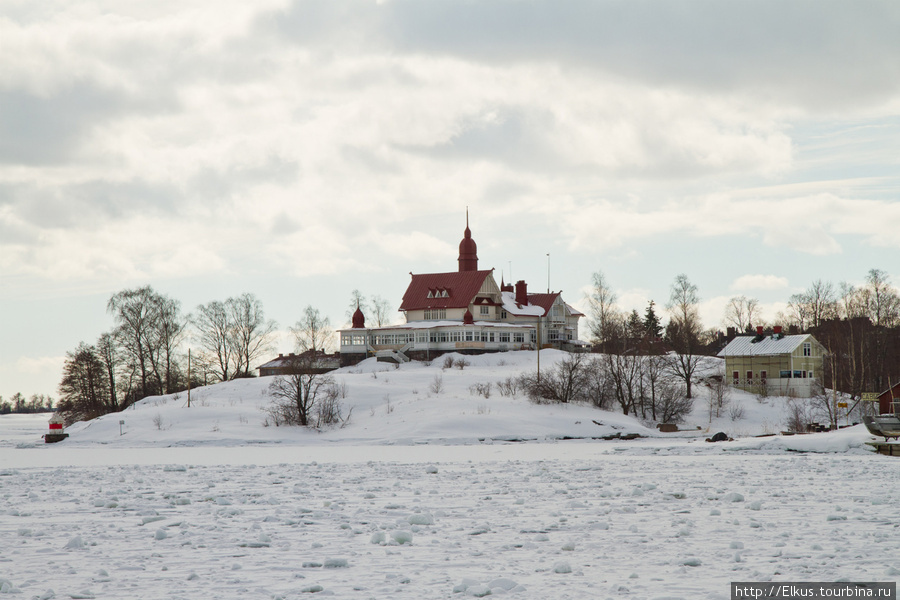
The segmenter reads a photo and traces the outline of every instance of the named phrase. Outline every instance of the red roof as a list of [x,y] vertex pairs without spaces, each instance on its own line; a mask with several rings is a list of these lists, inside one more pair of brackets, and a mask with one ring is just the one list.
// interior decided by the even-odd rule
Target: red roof
[[543,293],[527,294],[527,297],[529,304],[541,307],[544,311],[545,316],[548,314],[553,304],[560,293],[556,292],[557,293]]
[[439,308],[467,308],[480,290],[485,280],[492,273],[491,269],[482,271],[469,271],[412,275],[412,279],[404,295],[399,310],[404,311]]

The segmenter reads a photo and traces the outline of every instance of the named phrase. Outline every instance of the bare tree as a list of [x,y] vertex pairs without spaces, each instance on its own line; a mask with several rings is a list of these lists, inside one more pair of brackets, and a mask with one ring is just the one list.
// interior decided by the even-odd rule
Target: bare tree
[[670,297],[667,308],[670,314],[670,320],[666,332],[667,340],[675,351],[668,355],[670,371],[684,381],[687,398],[692,398],[692,382],[694,374],[703,358],[700,354],[702,326],[698,310],[699,298],[697,288],[684,273],[676,277],[670,289]]
[[693,400],[686,393],[684,386],[674,381],[667,381],[659,388],[656,405],[656,410],[659,418],[659,422],[666,423],[680,423],[684,421],[685,417],[691,413],[693,406]]
[[330,319],[326,316],[322,316],[319,310],[309,305],[304,309],[303,316],[291,329],[296,341],[297,346],[301,352],[312,351],[327,351],[332,343],[332,336],[334,332],[330,325]]
[[272,350],[277,324],[272,320],[266,320],[264,314],[261,301],[252,294],[245,293],[233,298],[229,298],[226,302],[232,325],[232,337],[236,359],[235,377],[244,377],[249,375],[253,363]]
[[877,326],[892,327],[900,324],[900,294],[890,283],[889,278],[885,272],[878,269],[871,269],[866,277],[867,307],[868,315],[873,324]]
[[642,389],[645,396],[649,393],[649,404],[651,411],[651,419],[657,420],[661,393],[665,391],[663,388],[670,383],[668,373],[666,357],[657,355],[643,357],[642,364]]
[[371,298],[372,317],[373,317],[375,326],[380,327],[389,325],[391,320],[391,306],[389,302],[381,296],[376,295]]
[[590,331],[592,339],[595,343],[603,345],[612,341],[619,336],[622,320],[616,305],[617,298],[615,292],[611,289],[602,272],[598,271],[592,275],[592,289],[587,298],[589,307],[590,325]]
[[235,371],[235,361],[229,312],[224,303],[220,301],[211,301],[206,304],[198,306],[193,321],[195,332],[195,341],[199,344],[201,352],[198,358],[198,363],[205,365],[216,379],[223,381],[231,379]]
[[[625,415],[632,414],[646,418],[646,406],[643,401],[642,390],[642,357],[632,353],[608,353],[603,356],[602,362],[607,372],[615,400]],[[640,410],[642,414],[638,414]]]
[[751,330],[753,325],[759,316],[758,300],[741,295],[731,298],[725,308],[724,324],[728,327],[734,327],[740,332]]
[[117,381],[116,372],[120,365],[121,360],[120,353],[113,336],[109,333],[105,333],[100,336],[95,347],[96,353],[105,371],[106,383],[108,387],[108,402],[110,406],[117,407],[116,410],[120,410],[127,407],[127,397],[123,399],[122,405],[119,404],[117,392]]
[[261,302],[252,294],[246,293],[236,297],[228,298],[225,302],[214,301],[198,306],[196,314],[193,319],[196,339],[201,348],[201,354],[198,358],[201,365],[207,365],[215,378],[223,381],[248,376],[254,363],[271,350],[277,325],[273,321],[265,319]]
[[145,397],[156,391],[153,387],[149,356],[152,350],[151,346],[153,337],[150,331],[153,327],[156,319],[155,306],[151,299],[155,293],[150,286],[131,290],[123,290],[112,296],[107,305],[107,310],[114,315],[117,325],[115,331],[116,338],[130,362],[139,373],[141,397]]
[[326,373],[321,373],[317,366],[315,357],[311,354],[295,357],[289,364],[289,374],[277,376],[269,386],[269,394],[273,399],[270,413],[275,419],[277,424],[282,423],[307,427],[313,425],[312,420],[320,402],[327,401],[327,406],[319,413],[333,416],[336,409],[334,402],[339,393],[333,377]]
[[574,353],[568,355],[538,377],[536,373],[526,375],[520,380],[523,388],[531,401],[539,404],[548,403],[569,403],[576,402],[582,399],[587,382],[587,364],[589,360],[584,353]]
[[140,397],[145,397],[154,393],[168,393],[177,383],[177,349],[183,337],[186,323],[180,312],[180,303],[156,292],[149,285],[141,288],[121,291],[111,296],[106,308],[114,317],[116,322],[115,337],[140,381]]
[[709,385],[710,391],[708,398],[708,410],[709,422],[711,423],[713,416],[717,418],[721,416],[723,411],[729,404],[731,395],[731,389],[724,376],[711,378]]
[[817,327],[825,320],[835,318],[838,312],[837,298],[832,283],[816,280],[808,289],[801,293],[792,295],[789,300],[788,307],[788,314],[791,320],[797,324],[802,332]]
[[159,357],[155,367],[158,379],[163,382],[162,393],[169,393],[177,389],[179,382],[179,367],[177,359],[177,351],[184,338],[187,326],[187,320],[181,313],[181,306],[179,301],[158,294],[156,300],[158,318],[155,330],[157,353],[151,353],[151,357]]

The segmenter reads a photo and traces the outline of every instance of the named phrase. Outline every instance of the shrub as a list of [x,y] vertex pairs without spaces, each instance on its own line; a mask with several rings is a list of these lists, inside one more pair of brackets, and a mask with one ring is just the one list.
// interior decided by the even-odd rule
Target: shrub
[[476,383],[470,386],[469,390],[471,395],[480,395],[487,399],[490,397],[491,393],[492,385],[489,381],[485,383]]

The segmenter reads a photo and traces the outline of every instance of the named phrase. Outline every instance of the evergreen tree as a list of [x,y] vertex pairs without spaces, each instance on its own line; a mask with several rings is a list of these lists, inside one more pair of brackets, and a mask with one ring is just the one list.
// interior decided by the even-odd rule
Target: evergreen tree
[[663,329],[659,318],[656,314],[654,308],[655,304],[653,300],[650,300],[645,314],[643,323],[645,331],[649,337],[654,339],[662,336]]

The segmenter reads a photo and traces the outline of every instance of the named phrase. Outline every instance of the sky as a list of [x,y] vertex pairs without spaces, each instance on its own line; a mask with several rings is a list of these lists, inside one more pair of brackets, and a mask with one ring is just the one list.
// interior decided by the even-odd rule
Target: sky
[[[861,284],[870,268],[881,269],[900,285],[900,4],[895,2],[717,1],[385,0],[134,1],[0,1],[0,395],[44,393],[55,397],[66,352],[113,328],[106,301],[117,291],[146,285],[181,302],[186,313],[210,301],[253,292],[284,333],[310,304],[342,327],[353,290],[399,305],[411,273],[454,271],[467,213],[482,268],[495,268],[499,279],[528,281],[530,291],[552,289],[581,309],[594,272],[601,270],[626,310],[666,305],[672,280],[683,272],[698,288],[705,327],[720,327],[728,299],[739,294],[758,299],[768,319],[815,280]],[[285,334],[274,351],[294,350]]]

